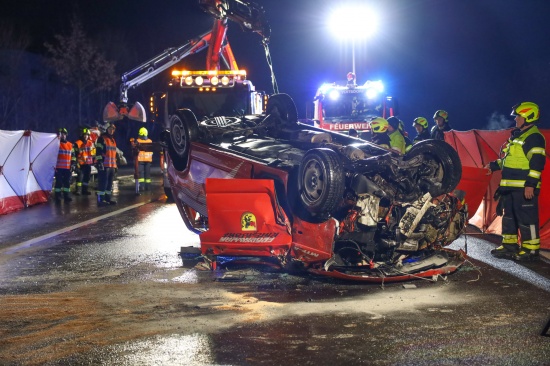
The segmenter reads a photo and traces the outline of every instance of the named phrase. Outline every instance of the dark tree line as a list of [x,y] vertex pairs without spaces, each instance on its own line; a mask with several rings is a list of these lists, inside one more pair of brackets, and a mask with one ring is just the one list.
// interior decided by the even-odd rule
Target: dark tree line
[[30,37],[16,29],[14,25],[4,24],[0,27],[0,129],[9,130],[28,129],[45,132],[53,132],[62,126],[75,131],[79,126],[90,125],[101,120],[102,109],[118,86],[119,77],[115,69],[116,61],[107,59],[96,41],[86,34],[80,21],[73,17],[69,33],[55,35],[53,41],[45,44],[47,52],[43,56],[26,51],[30,41]]
[[[32,53],[27,50],[32,41],[31,37],[13,24],[0,24],[0,130],[29,130],[55,133],[60,126],[69,129],[69,139],[76,140],[81,127],[102,124],[102,114],[104,106],[110,101],[118,103],[120,75],[152,55],[141,55],[130,52],[125,46],[125,34],[112,32],[108,30],[90,37],[77,17],[72,17],[68,31],[58,33],[48,42],[44,44],[45,53],[41,54]],[[129,152],[128,140],[132,137],[137,137],[137,130],[144,125],[137,122],[124,120],[117,124],[117,142],[127,155]],[[143,105],[147,105],[152,86],[159,85],[158,81],[133,90],[131,96],[134,101],[140,101]],[[160,133],[160,129],[150,123],[145,125],[153,138]]]

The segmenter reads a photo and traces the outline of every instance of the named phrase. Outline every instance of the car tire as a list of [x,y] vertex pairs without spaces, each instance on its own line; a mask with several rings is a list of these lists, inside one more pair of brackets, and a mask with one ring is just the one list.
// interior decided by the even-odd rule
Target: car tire
[[187,109],[179,110],[169,118],[170,131],[170,135],[168,147],[169,152],[173,165],[178,171],[182,171],[186,169],[188,164],[191,142],[196,141],[199,133],[199,129],[197,120],[193,112]]
[[440,167],[435,176],[429,177],[432,181],[439,181],[440,186],[432,185],[428,190],[433,197],[452,192],[456,187],[461,179],[462,167],[458,153],[446,142],[439,140],[424,140],[414,145],[411,149],[404,157],[405,162],[423,154],[425,159],[431,159],[437,162]]
[[341,160],[337,153],[329,149],[321,148],[319,149],[312,149],[305,154],[300,164],[298,176],[298,189],[300,202],[304,209],[311,214],[325,218],[337,208],[343,196],[344,188],[344,174]]
[[273,114],[278,113],[281,119],[289,124],[293,124],[297,123],[298,119],[298,115],[297,111],[296,106],[292,98],[287,94],[282,93],[273,95],[268,99],[266,109],[266,114]]

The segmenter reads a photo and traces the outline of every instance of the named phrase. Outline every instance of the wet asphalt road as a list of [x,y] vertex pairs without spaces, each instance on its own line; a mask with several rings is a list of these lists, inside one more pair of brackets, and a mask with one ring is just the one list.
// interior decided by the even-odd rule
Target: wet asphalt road
[[459,271],[444,278],[383,285],[349,283],[307,275],[290,275],[267,266],[227,263],[217,272],[203,270],[193,261],[183,263],[178,254],[181,246],[198,246],[199,238],[187,231],[174,204],[166,203],[160,188],[138,197],[133,196],[133,180],[121,179],[119,205],[98,209],[92,197],[78,197],[70,204],[44,204],[0,218],[0,365],[415,365],[550,365],[550,336],[540,334],[550,318],[550,264],[546,261],[522,265],[510,261],[493,259],[488,253],[495,238],[484,236],[463,236],[453,244],[453,248],[467,248],[470,259]]

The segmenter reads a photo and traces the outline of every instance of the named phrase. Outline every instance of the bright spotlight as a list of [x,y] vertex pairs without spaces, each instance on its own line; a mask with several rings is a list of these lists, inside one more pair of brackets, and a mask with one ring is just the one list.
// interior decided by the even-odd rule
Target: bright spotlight
[[343,39],[356,40],[366,38],[372,35],[378,27],[378,18],[372,10],[362,5],[358,5],[356,6],[342,7],[335,9],[333,13],[329,16],[329,27],[336,36]]
[[331,100],[335,100],[339,99],[340,95],[340,93],[336,90],[331,90],[328,95]]

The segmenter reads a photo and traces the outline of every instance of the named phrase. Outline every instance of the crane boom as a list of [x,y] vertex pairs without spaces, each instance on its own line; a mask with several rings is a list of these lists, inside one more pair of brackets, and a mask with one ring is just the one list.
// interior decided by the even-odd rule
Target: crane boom
[[107,122],[119,120],[125,117],[143,122],[147,121],[145,110],[138,101],[130,108],[128,108],[128,90],[139,85],[155,76],[189,56],[208,48],[206,62],[207,70],[220,70],[220,61],[230,70],[238,69],[237,63],[226,37],[228,20],[235,22],[240,25],[243,30],[247,30],[260,34],[265,48],[269,42],[270,28],[266,21],[263,8],[254,3],[237,0],[198,0],[202,9],[215,17],[212,29],[178,47],[166,49],[165,51],[122,75],[121,80],[119,99],[119,105],[109,101],[103,112],[103,119]]

